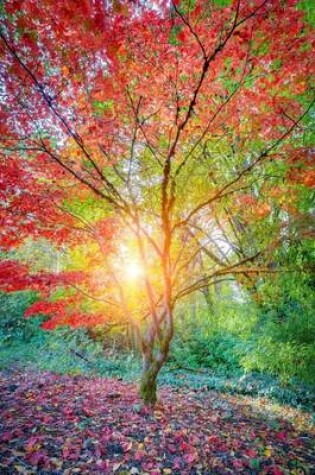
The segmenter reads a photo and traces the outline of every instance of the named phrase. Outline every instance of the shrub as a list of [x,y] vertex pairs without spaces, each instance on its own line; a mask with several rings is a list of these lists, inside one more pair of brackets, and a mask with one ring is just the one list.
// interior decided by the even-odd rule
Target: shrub
[[32,338],[38,330],[38,319],[28,320],[23,318],[25,310],[36,300],[36,294],[33,292],[20,292],[8,293],[0,292],[0,306],[1,310],[0,329],[0,345],[11,344],[16,341],[26,341]]

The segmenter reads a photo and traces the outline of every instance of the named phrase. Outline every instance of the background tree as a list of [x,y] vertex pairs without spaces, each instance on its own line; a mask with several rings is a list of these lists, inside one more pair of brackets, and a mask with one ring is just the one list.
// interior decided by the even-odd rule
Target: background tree
[[[2,4],[0,39],[2,89],[1,155],[5,170],[13,170],[9,181],[2,185],[7,195],[2,207],[5,224],[4,246],[10,247],[19,243],[26,234],[43,235],[68,251],[62,278],[71,290],[59,300],[53,293],[59,284],[59,277],[50,282],[51,297],[31,307],[27,313],[43,312],[52,316],[43,326],[50,329],[63,324],[95,326],[105,323],[127,322],[135,327],[143,356],[143,373],[140,391],[145,402],[154,403],[156,399],[156,378],[167,357],[174,330],[173,316],[175,306],[180,299],[198,290],[206,292],[210,285],[224,280],[279,271],[270,265],[275,248],[281,240],[282,215],[277,219],[269,219],[282,204],[277,202],[276,186],[286,178],[296,156],[303,169],[305,186],[313,184],[312,172],[308,170],[309,150],[302,146],[314,100],[312,90],[313,63],[310,53],[314,40],[296,1],[212,1],[152,2],[148,5],[119,1],[104,5],[102,1],[61,2],[26,0]],[[74,268],[81,277],[73,283]],[[12,231],[21,237],[12,241]]]

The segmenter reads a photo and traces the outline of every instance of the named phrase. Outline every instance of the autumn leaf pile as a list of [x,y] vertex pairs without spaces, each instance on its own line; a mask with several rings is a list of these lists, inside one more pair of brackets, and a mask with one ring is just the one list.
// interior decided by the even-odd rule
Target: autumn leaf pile
[[247,400],[221,395],[216,392],[180,390],[164,387],[160,393],[160,403],[153,409],[141,405],[135,385],[112,379],[91,379],[80,376],[63,376],[50,373],[12,372],[2,373],[0,379],[1,404],[0,409],[0,474],[26,474],[128,474],[132,475],[227,474],[232,473],[280,475],[305,473],[310,475],[315,469],[315,458],[312,454],[313,431],[307,426],[303,429],[282,418],[275,418],[249,404]]

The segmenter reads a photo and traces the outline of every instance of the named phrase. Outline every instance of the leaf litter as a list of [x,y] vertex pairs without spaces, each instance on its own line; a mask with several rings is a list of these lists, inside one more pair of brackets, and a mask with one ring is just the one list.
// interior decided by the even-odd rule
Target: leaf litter
[[223,475],[227,474],[272,475],[310,475],[315,473],[314,431],[307,417],[295,410],[297,422],[288,419],[278,411],[276,417],[263,402],[255,404],[253,398],[225,395],[212,391],[208,391],[162,387],[160,391],[160,402],[153,408],[143,406],[138,396],[136,385],[114,379],[94,378],[27,371],[8,371],[0,374],[0,473],[4,475],[62,475],[82,474],[153,475]]

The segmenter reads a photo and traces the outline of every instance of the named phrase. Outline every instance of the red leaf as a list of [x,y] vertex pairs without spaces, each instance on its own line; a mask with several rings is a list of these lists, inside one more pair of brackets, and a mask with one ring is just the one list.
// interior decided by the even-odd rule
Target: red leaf
[[186,463],[190,464],[194,463],[197,459],[197,454],[195,453],[189,453],[184,456],[184,459]]
[[287,439],[287,434],[283,432],[280,432],[276,434],[276,436],[278,440],[282,440],[283,441]]

